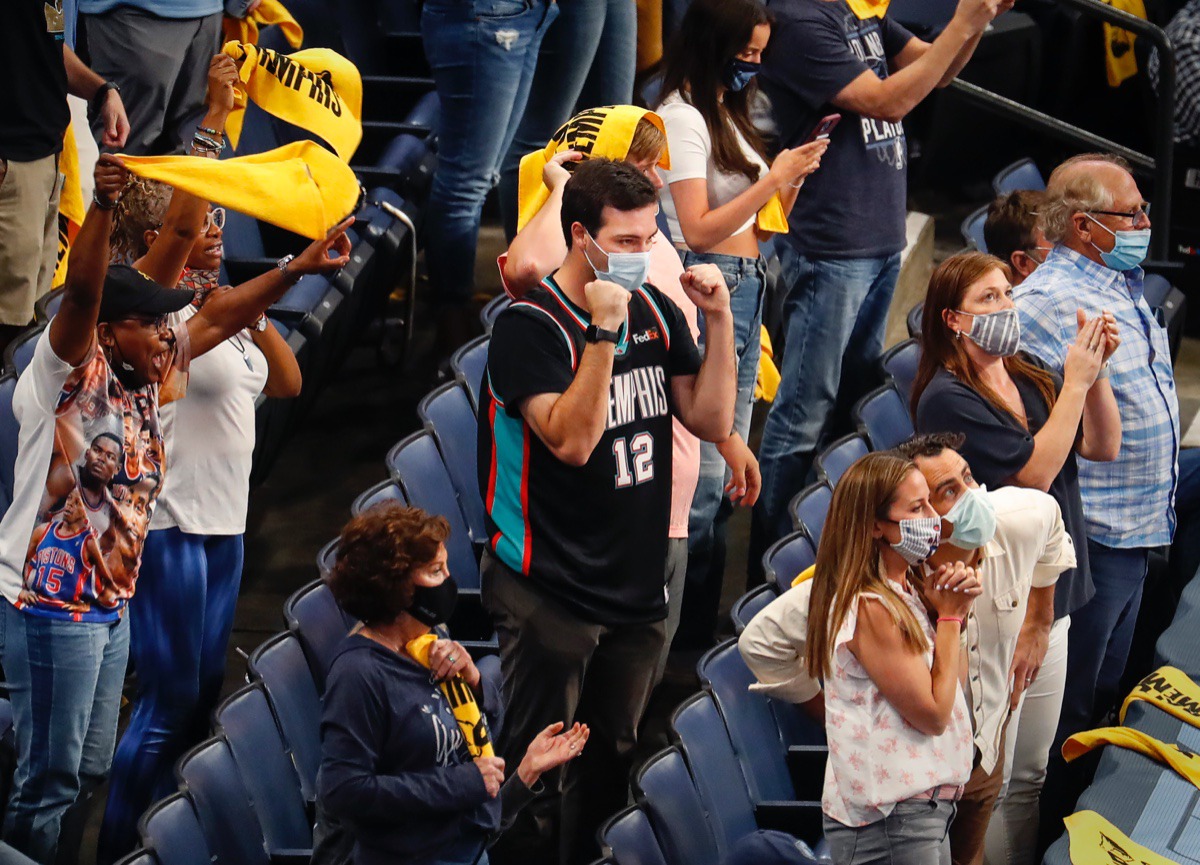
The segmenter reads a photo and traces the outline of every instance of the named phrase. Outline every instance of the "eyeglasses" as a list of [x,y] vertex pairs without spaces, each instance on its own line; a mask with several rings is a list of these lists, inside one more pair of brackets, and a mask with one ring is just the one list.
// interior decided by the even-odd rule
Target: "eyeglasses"
[[160,331],[164,329],[168,326],[168,316],[163,315],[154,318],[144,317],[131,317],[121,320],[124,322],[138,327],[156,331]]
[[219,229],[223,230],[225,224],[226,212],[225,208],[221,207],[215,207],[206,213],[202,229],[202,233],[207,234],[214,225]]
[[1128,212],[1101,210],[1097,210],[1091,211],[1092,213],[1128,219],[1132,222],[1137,222],[1141,218],[1149,218],[1151,207],[1151,203],[1147,202],[1142,202],[1135,210]]

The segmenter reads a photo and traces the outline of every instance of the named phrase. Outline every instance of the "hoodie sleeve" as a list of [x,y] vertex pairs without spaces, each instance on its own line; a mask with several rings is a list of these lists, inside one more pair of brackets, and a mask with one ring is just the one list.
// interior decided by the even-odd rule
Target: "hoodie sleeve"
[[318,791],[323,808],[336,817],[362,823],[383,822],[393,818],[397,811],[432,814],[467,810],[485,802],[488,797],[482,776],[473,763],[431,768],[389,775],[376,772],[390,727],[399,720],[390,712],[383,684],[374,680],[369,668],[348,665],[334,671],[325,693],[322,726],[322,760],[318,782]]

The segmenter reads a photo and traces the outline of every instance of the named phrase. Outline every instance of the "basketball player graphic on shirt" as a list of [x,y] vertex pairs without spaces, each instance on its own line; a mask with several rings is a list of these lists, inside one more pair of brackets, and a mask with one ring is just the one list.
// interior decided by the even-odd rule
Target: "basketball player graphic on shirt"
[[74,490],[67,496],[62,508],[52,519],[37,526],[31,538],[27,559],[25,583],[20,599],[23,605],[55,606],[65,611],[80,614],[87,606],[76,601],[80,581],[96,584],[98,576],[103,582],[108,573],[106,563],[90,527],[87,512],[79,490]]

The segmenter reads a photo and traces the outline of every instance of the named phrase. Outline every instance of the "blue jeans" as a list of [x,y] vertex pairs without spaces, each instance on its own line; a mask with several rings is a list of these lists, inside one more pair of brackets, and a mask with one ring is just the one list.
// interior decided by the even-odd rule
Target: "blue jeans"
[[[733,508],[723,506],[724,490],[728,474],[725,463],[714,444],[701,442],[699,478],[689,515],[688,564],[678,642],[679,648],[703,648],[712,645],[725,568],[724,530]],[[729,288],[738,367],[737,396],[734,429],[744,439],[748,438],[761,348],[760,332],[765,290],[765,263],[762,257],[747,258],[711,253],[702,254],[689,251],[683,255],[684,267],[708,262],[719,267]],[[701,346],[704,341],[704,320],[700,321]]]
[[956,803],[945,800],[914,799],[898,802],[886,817],[861,827],[846,826],[826,816],[824,820],[824,832],[833,862],[837,865],[937,865],[950,865],[951,857],[948,831],[957,809]]
[[487,194],[497,180],[501,159],[508,149],[524,110],[542,38],[559,9],[551,0],[425,0],[420,28],[439,99],[438,160],[426,216],[426,263],[439,303],[461,303],[469,300],[473,290],[475,255],[482,208]]
[[788,292],[783,309],[785,336],[780,387],[765,424],[759,456],[763,475],[763,488],[756,517],[771,541],[791,530],[786,508],[790,499],[805,485],[815,455],[829,434],[840,410],[845,410],[872,385],[882,348],[886,320],[900,265],[900,254],[868,259],[820,259],[799,254],[785,238],[778,246]]
[[151,530],[146,539],[135,598],[129,604],[132,655],[137,674],[138,690],[128,726],[116,751],[97,858],[100,863],[114,862],[137,846],[137,820],[153,801],[174,789],[173,764],[189,747],[203,739],[224,679],[226,648],[232,627],[243,562],[242,535],[208,536],[184,533],[177,528]]
[[632,0],[560,0],[561,12],[543,40],[523,117],[503,161],[499,188],[501,207],[506,234],[511,239],[516,233],[518,170],[520,159],[530,152],[542,150],[550,138],[578,109],[631,103],[636,63],[636,3]]
[[112,623],[77,622],[30,615],[3,601],[3,667],[10,687],[17,747],[17,766],[4,827],[4,841],[39,862],[50,863],[55,859],[63,815],[75,801],[85,781],[99,783],[109,770],[116,736],[121,693],[129,651],[128,616]]

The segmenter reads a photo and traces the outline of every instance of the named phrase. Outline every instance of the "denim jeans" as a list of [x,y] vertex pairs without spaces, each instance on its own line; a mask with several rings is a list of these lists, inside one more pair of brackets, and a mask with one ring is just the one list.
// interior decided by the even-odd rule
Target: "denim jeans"
[[524,114],[502,164],[499,191],[505,231],[510,239],[516,234],[518,169],[521,158],[530,152],[542,150],[550,138],[578,109],[631,103],[636,63],[636,5],[634,0],[560,0],[560,14],[543,39]]
[[889,865],[951,865],[948,831],[956,810],[955,802],[946,800],[910,799],[896,804],[888,816],[865,826],[851,827],[824,817],[824,833],[835,865],[873,865],[880,862]]
[[[724,461],[714,444],[701,441],[699,478],[689,514],[688,565],[678,643],[678,648],[706,648],[713,642],[725,567],[724,531],[733,507],[722,506],[728,473]],[[684,267],[706,263],[719,267],[729,288],[738,368],[737,395],[734,429],[744,439],[748,438],[761,348],[760,332],[765,290],[765,263],[763,259],[687,251],[683,257]],[[700,318],[700,344],[704,343],[704,320]]]
[[550,0],[425,0],[420,29],[440,102],[438,133],[438,166],[434,176],[426,218],[426,264],[439,303],[460,303],[469,300],[473,290],[475,255],[482,208],[489,190],[495,185],[502,157],[508,149],[524,110],[542,38],[558,13],[558,6]]
[[76,799],[84,780],[97,782],[108,773],[115,742],[120,699],[129,651],[129,629],[127,616],[114,623],[74,622],[30,615],[3,602],[3,666],[11,691],[18,760],[4,830],[4,841],[37,861],[47,863],[54,862],[63,815]]
[[763,475],[763,488],[756,517],[767,534],[767,543],[790,530],[787,512],[788,501],[805,485],[813,459],[840,415],[874,383],[890,303],[899,272],[900,254],[868,259],[820,259],[799,254],[786,240],[778,244],[787,294],[783,309],[785,336],[780,387],[765,424],[759,456]]

